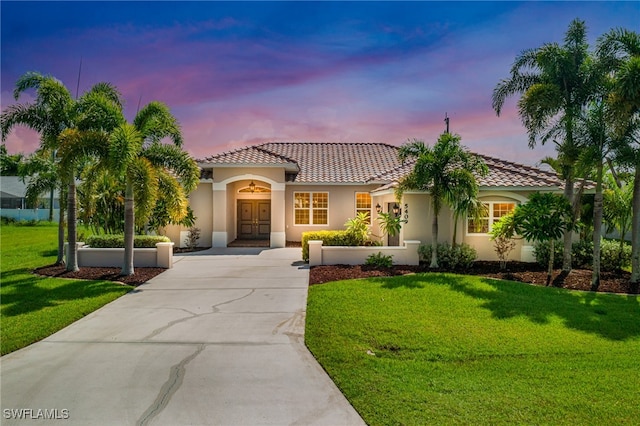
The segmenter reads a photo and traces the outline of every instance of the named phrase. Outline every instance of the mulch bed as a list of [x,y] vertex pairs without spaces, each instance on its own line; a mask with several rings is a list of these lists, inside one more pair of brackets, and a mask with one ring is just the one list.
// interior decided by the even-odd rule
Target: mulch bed
[[167,270],[163,268],[139,267],[134,269],[134,275],[128,276],[120,276],[121,268],[105,267],[82,267],[78,272],[72,272],[66,271],[65,266],[51,265],[35,269],[34,273],[41,275],[65,278],[83,279],[92,280],[106,280],[118,282],[133,286],[137,286],[142,284],[154,277]]
[[[435,271],[423,265],[417,266],[395,265],[391,268],[380,268],[358,265],[353,266],[347,265],[335,265],[333,266],[315,266],[310,269],[310,285],[339,280],[361,278],[402,275],[410,273]],[[520,262],[508,262],[507,271],[500,271],[499,262],[476,261],[471,269],[459,272],[469,275],[475,275],[521,282],[538,285],[546,285],[546,270],[537,264]],[[592,270],[584,269],[574,269],[567,275],[560,270],[554,270],[551,286],[576,290],[590,291]],[[630,294],[638,294],[638,286],[632,286],[629,282],[630,274],[626,272],[602,272],[600,285],[598,291],[603,292]],[[436,269],[435,272],[444,272]]]
[[[416,266],[396,265],[391,268],[381,268],[359,265],[335,265],[331,266],[317,266],[310,268],[309,285],[320,284],[332,281],[360,278],[394,276],[420,272],[434,272],[425,265]],[[64,266],[51,265],[35,269],[35,273],[40,275],[69,278],[96,280],[111,280],[134,286],[142,284],[166,270],[162,268],[135,268],[135,274],[131,276],[119,276],[121,268],[95,267],[83,267],[77,272],[67,272]],[[499,262],[476,261],[471,269],[459,272],[466,274],[482,276],[521,282],[538,285],[546,285],[546,270],[537,264],[518,262],[509,262],[507,271],[500,271]],[[567,275],[563,274],[561,270],[554,270],[552,282],[553,286],[569,289],[589,291],[591,286],[591,270],[583,269],[574,269]],[[630,294],[639,294],[638,286],[633,287],[629,282],[630,274],[626,272],[602,272],[600,285],[598,291],[603,292]]]

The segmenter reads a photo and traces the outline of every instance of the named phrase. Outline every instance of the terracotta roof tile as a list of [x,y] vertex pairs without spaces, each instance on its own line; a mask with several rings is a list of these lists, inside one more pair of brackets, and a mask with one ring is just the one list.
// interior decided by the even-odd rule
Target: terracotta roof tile
[[[200,164],[223,165],[248,165],[252,164],[263,165],[286,165],[297,166],[299,171],[294,181],[301,183],[371,183],[390,184],[397,181],[411,171],[414,162],[409,161],[403,164],[398,159],[398,147],[381,143],[332,143],[274,142],[254,146],[250,146],[219,154],[200,160]],[[552,172],[483,155],[479,155],[490,169],[488,176],[478,178],[479,187],[545,188],[562,189],[563,182]]]

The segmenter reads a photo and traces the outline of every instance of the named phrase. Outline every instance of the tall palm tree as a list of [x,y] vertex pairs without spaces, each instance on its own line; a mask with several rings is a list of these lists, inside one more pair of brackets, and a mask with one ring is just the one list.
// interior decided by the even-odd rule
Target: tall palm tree
[[[187,194],[196,188],[199,177],[199,170],[194,160],[181,149],[182,137],[178,122],[170,112],[167,106],[159,102],[151,102],[139,111],[132,124],[123,123],[110,134],[110,162],[114,170],[122,174],[125,179],[125,251],[122,275],[134,275],[133,254],[133,243],[136,224],[143,225],[148,219],[158,199],[162,199],[169,213],[177,221],[187,215]],[[164,138],[171,140],[170,144],[161,143]]]
[[631,283],[638,283],[640,279],[640,33],[618,28],[610,31],[598,39],[597,50],[600,61],[606,65],[607,70],[611,72],[613,80],[613,89],[607,100],[612,112],[609,118],[615,124],[617,135],[627,135],[626,142],[617,146],[618,161],[635,168],[633,200],[632,227],[632,266]]
[[[14,92],[15,101],[19,100],[21,93],[33,88],[36,92],[36,100],[30,103],[16,104],[7,107],[0,116],[0,123],[1,135],[3,142],[16,125],[22,125],[30,128],[40,133],[40,150],[52,152],[58,148],[58,137],[63,130],[72,126],[72,115],[73,99],[70,93],[63,83],[51,76],[47,76],[36,72],[28,72],[18,79]],[[65,201],[64,194],[66,193],[63,182],[58,178],[57,183],[60,193],[60,210],[58,226],[58,256],[56,264],[62,264],[64,252],[64,211],[62,207]]]
[[580,163],[591,165],[595,170],[595,178],[596,186],[593,207],[593,267],[591,288],[594,292],[598,289],[600,281],[600,244],[602,233],[603,209],[603,182],[605,161],[613,145],[613,133],[606,116],[606,104],[602,101],[591,104],[580,121],[577,132],[584,144],[584,150],[580,158]]
[[410,190],[428,191],[430,195],[433,209],[432,228],[432,255],[430,268],[438,268],[437,250],[438,236],[438,217],[443,204],[452,206],[458,201],[464,198],[476,198],[478,191],[475,175],[484,175],[488,174],[488,169],[480,157],[475,156],[460,144],[461,136],[443,133],[433,147],[428,146],[421,140],[413,140],[400,147],[399,154],[400,160],[415,159],[414,169],[399,183],[399,192]]
[[[599,84],[601,73],[590,66],[592,62],[588,47],[585,22],[577,19],[570,23],[562,45],[555,43],[547,43],[538,48],[524,50],[516,58],[509,78],[501,80],[494,89],[492,99],[493,107],[499,117],[507,97],[519,94],[518,109],[522,121],[528,133],[530,148],[534,148],[538,140],[543,144],[549,141],[554,141],[561,160],[565,184],[564,195],[570,203],[574,205],[574,169],[580,153],[580,144],[575,135],[575,127],[583,109],[593,97]],[[564,235],[563,271],[571,270],[571,254],[572,232],[569,227]]]

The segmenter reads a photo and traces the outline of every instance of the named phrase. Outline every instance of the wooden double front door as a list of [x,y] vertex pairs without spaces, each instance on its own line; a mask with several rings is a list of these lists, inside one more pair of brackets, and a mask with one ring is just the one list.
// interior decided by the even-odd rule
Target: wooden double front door
[[238,200],[237,205],[237,235],[237,239],[270,239],[271,200]]

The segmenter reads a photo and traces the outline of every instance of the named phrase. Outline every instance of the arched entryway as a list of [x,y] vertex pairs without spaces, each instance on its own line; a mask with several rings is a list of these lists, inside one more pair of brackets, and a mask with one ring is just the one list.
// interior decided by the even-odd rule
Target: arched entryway
[[256,174],[242,174],[224,180],[218,183],[214,183],[214,220],[213,245],[219,247],[231,246],[240,247],[285,247],[284,204],[284,184]]

